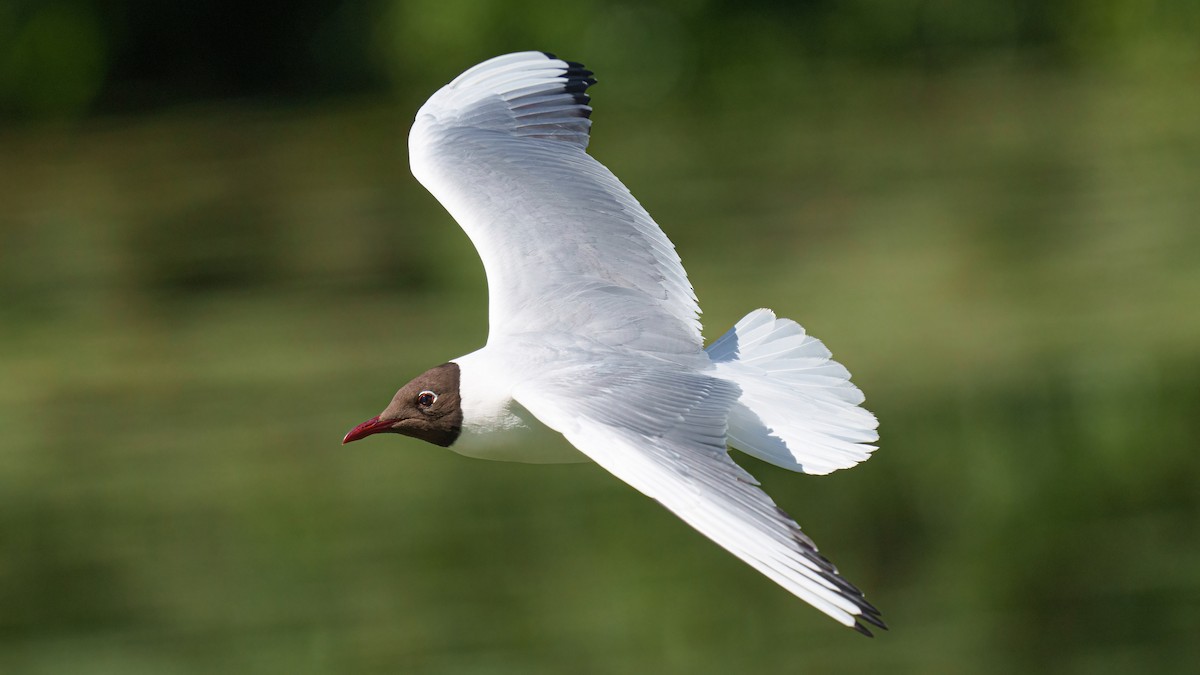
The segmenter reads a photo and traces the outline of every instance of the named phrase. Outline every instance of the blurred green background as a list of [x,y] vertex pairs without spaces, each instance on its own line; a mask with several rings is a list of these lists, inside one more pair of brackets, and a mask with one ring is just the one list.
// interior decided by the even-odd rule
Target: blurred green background
[[[753,672],[1053,673],[1196,672],[1200,640],[1200,5],[1190,0],[675,2],[294,1],[289,3],[9,0],[0,5],[0,665],[2,673],[708,673]],[[408,174],[404,138],[416,107],[439,86],[478,60],[522,48],[551,50],[595,69],[593,154],[624,179],[677,244],[701,299],[710,340],[759,305],[799,320],[849,366],[881,421],[881,449],[863,466],[826,477],[799,476],[739,457],[884,613],[893,629],[870,642],[824,618],[593,465],[534,466],[481,462],[395,436],[340,448],[342,433],[378,410],[416,371],[479,347],[486,333],[484,277],[468,240]]]

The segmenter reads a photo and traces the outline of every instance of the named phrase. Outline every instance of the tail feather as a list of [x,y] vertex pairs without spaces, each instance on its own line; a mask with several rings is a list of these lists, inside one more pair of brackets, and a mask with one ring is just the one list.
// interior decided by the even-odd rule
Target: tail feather
[[731,446],[780,467],[812,474],[824,474],[854,465],[868,458],[878,437],[875,415],[858,406],[865,400],[861,391],[850,381],[850,372],[835,360],[821,341],[807,334],[799,324],[787,319],[779,319],[767,308],[751,312],[706,349],[720,377],[737,383],[744,393],[729,415],[728,441]]

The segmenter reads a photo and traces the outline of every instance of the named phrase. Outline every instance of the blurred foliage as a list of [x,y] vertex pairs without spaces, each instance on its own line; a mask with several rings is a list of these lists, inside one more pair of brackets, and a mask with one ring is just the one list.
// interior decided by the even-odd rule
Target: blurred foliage
[[679,92],[701,99],[727,68],[804,67],[833,61],[873,66],[957,67],[974,62],[1023,58],[1047,65],[1109,69],[1148,64],[1174,69],[1195,67],[1200,60],[1200,5],[1190,0],[1079,0],[1051,3],[1034,0],[825,0],[720,2],[716,0],[673,0],[654,4],[590,0],[552,4],[539,0],[299,0],[287,3],[247,3],[225,0],[194,3],[148,0],[9,0],[0,7],[0,114],[23,118],[73,118],[93,112],[134,111],[215,97],[274,96],[292,100],[367,91],[422,89],[435,82],[447,60],[476,61],[492,54],[521,49],[575,47],[592,62],[605,64],[612,81],[644,88],[647,94],[681,85]]
[[[637,672],[1188,673],[1200,659],[1200,456],[1200,317],[1192,309],[1200,295],[1200,112],[1194,2],[712,2],[680,0],[656,5],[429,2],[291,3],[10,2],[0,6],[0,106],[11,121],[0,134],[0,673],[403,672]],[[862,467],[821,478],[800,476],[740,458],[877,606],[895,629],[870,642],[829,622],[594,466],[527,466],[480,462],[394,437],[338,449],[342,432],[377,411],[411,373],[475,348],[486,338],[484,276],[466,238],[406,171],[404,133],[417,104],[465,67],[501,51],[533,47],[557,51],[597,69],[592,152],[626,181],[677,244],[701,299],[710,338],[759,305],[800,320],[848,365],[882,422],[882,449]]]
[[33,117],[75,116],[85,111],[100,91],[106,75],[108,52],[107,38],[93,9],[83,4],[40,3],[27,5],[7,3],[0,7],[0,112],[20,112]]

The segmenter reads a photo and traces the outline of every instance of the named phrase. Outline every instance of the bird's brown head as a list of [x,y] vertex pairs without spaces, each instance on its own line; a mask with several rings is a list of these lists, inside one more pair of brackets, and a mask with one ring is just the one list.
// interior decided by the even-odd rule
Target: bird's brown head
[[463,417],[459,387],[460,383],[460,373],[458,364],[450,362],[431,369],[412,380],[397,392],[390,403],[381,414],[353,428],[343,439],[343,444],[358,440],[370,435],[386,432],[406,435],[447,448],[457,439],[461,432]]

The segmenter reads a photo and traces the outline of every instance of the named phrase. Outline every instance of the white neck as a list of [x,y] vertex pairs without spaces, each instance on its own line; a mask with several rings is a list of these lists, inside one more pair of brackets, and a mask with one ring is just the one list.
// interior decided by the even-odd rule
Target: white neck
[[505,356],[502,351],[484,348],[454,360],[459,366],[459,392],[463,417],[462,435],[449,447],[452,451],[471,457],[493,460],[538,463],[556,463],[589,461],[587,457],[561,439],[535,434],[530,428],[543,428],[527,410],[513,399],[511,391],[512,374],[505,366],[511,363],[511,356]]
[[509,375],[503,371],[498,360],[485,347],[452,361],[459,365],[460,373],[459,391],[463,416],[463,434],[476,434],[524,426],[524,421],[512,411],[513,405]]

